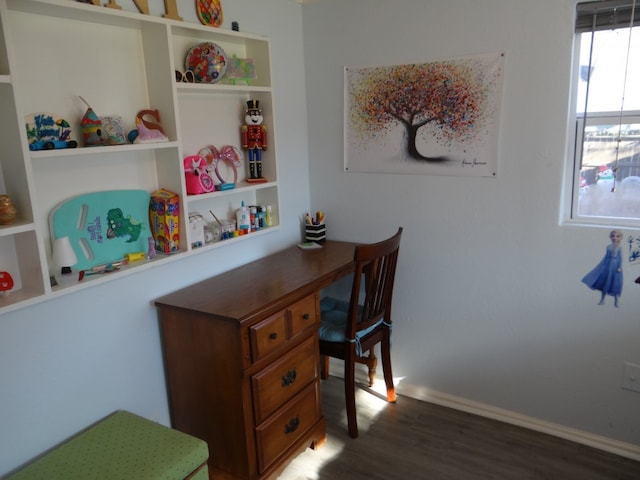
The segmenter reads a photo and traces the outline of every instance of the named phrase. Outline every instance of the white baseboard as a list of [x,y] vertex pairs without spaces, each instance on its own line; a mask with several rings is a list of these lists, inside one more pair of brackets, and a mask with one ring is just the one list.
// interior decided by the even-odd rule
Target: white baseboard
[[640,447],[635,445],[622,442],[576,429],[538,419],[500,408],[424,388],[403,384],[397,387],[397,393],[405,396],[424,401],[507,423],[550,435],[581,444],[634,460],[640,461]]
[[[500,408],[425,388],[404,383],[400,383],[396,388],[396,392],[401,395],[488,418],[547,434],[637,461],[640,461],[640,446],[626,443],[550,422],[545,421]],[[344,373],[342,362],[332,361],[329,374],[342,378]],[[367,382],[366,372],[362,371],[362,381]],[[385,381],[381,378],[376,377],[376,383]],[[361,379],[359,370],[356,375],[357,381]]]

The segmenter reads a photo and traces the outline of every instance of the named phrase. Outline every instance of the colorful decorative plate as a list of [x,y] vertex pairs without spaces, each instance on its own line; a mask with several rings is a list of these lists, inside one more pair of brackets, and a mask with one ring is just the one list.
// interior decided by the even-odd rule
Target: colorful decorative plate
[[227,68],[227,57],[223,49],[213,42],[202,42],[192,47],[187,54],[185,61],[185,69],[193,72],[196,82],[207,83],[215,83],[222,79],[226,72]]
[[216,27],[220,27],[223,22],[223,14],[220,0],[196,0],[196,8],[198,17],[202,24]]

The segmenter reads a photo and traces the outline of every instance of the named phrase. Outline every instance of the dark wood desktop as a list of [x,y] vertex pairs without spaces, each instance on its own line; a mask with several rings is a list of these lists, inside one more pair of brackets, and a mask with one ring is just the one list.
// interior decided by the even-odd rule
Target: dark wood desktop
[[326,440],[325,421],[321,410],[319,368],[318,337],[320,290],[353,271],[354,243],[326,241],[322,249],[302,250],[294,246],[180,290],[156,300],[159,315],[171,416],[173,427],[207,441],[210,453],[209,465],[211,478],[257,480],[276,476],[296,454],[310,446],[316,447]]

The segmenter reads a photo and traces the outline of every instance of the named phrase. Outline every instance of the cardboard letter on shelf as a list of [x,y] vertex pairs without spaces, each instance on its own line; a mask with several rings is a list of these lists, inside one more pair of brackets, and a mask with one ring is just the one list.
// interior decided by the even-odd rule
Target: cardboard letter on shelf
[[[166,12],[163,17],[181,21],[184,19],[179,14],[176,2],[176,0],[164,0],[165,10]],[[133,0],[140,13],[148,15],[150,14],[149,9],[148,0]],[[104,7],[121,10],[122,8],[117,2],[117,0],[108,0]],[[102,0],[90,0],[91,4],[99,6]]]
[[[176,3],[176,0],[164,0],[165,8],[166,13],[163,16],[163,17],[181,21],[184,20],[179,15]],[[133,0],[135,5],[141,13],[149,15],[149,11],[148,0]]]
[[166,13],[163,16],[163,17],[172,19],[182,21],[183,19],[179,14],[176,3],[176,0],[164,0],[165,8]]

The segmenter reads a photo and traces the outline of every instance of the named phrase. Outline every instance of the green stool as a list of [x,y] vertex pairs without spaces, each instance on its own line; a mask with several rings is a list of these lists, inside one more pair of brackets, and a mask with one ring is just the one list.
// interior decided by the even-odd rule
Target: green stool
[[208,458],[208,446],[205,442],[189,435],[155,423],[126,411],[118,411],[59,446],[7,478],[7,480],[114,480],[118,479],[153,480],[208,480],[208,471],[206,463]]

